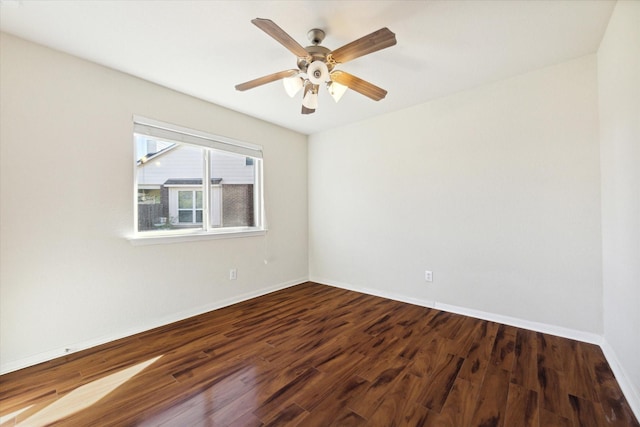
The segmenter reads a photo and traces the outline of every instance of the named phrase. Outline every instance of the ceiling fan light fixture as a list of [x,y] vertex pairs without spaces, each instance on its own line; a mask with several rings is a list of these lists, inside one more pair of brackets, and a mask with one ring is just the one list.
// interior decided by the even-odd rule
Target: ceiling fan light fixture
[[305,47],[301,45],[274,22],[268,19],[257,18],[250,21],[256,26],[292,53],[297,57],[297,69],[284,70],[242,83],[235,86],[237,91],[244,91],[282,79],[288,96],[293,97],[304,87],[301,114],[310,114],[315,112],[318,104],[318,95],[320,84],[325,85],[337,104],[348,88],[375,101],[379,101],[385,98],[387,91],[349,73],[334,69],[336,65],[367,55],[392,46],[396,44],[395,34],[385,27],[344,45],[337,49],[331,50],[321,45],[325,35],[324,31],[316,28],[309,31],[308,37],[313,45]]
[[303,79],[297,75],[292,77],[284,78],[283,83],[285,90],[289,97],[293,98],[300,90],[303,86]]
[[307,73],[309,81],[315,85],[321,84],[329,80],[329,72],[326,63],[320,60],[316,60],[309,65],[307,69]]
[[327,84],[327,88],[329,93],[332,97],[337,104],[341,98],[344,94],[348,88],[348,87],[339,83],[335,82],[330,82],[328,83]]
[[307,108],[313,110],[317,109],[318,103],[318,93],[312,89],[307,91],[303,98],[302,105]]

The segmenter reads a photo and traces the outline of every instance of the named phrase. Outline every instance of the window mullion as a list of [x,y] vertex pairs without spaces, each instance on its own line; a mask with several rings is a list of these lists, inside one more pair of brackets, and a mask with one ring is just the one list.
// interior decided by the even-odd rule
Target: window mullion
[[192,211],[193,221],[192,221],[194,224],[197,223],[197,190],[194,190],[192,193]]
[[263,176],[262,161],[263,160],[254,161],[254,189],[253,193],[254,205],[254,225],[260,227],[264,227],[264,208],[263,203],[261,203],[264,199],[264,191],[262,179]]
[[204,153],[203,159],[204,163],[204,169],[203,167],[204,174],[203,178],[202,199],[202,216],[203,230],[208,231],[210,230],[210,195],[211,187],[210,154],[210,150],[206,149],[203,149]]

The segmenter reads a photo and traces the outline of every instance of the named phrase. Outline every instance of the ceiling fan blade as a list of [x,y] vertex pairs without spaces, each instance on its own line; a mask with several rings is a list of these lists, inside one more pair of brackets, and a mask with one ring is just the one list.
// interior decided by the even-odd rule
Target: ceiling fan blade
[[303,58],[307,57],[309,55],[307,51],[281,28],[271,20],[267,19],[255,18],[251,22],[273,38],[298,57]]
[[354,59],[383,49],[395,45],[397,42],[395,36],[395,34],[385,27],[339,48],[331,52],[331,56],[336,63],[343,63]]
[[386,97],[387,91],[355,76],[340,70],[336,70],[330,74],[331,80],[348,87],[353,90],[376,101],[378,101]]
[[299,73],[299,70],[294,69],[290,69],[261,77],[259,78],[242,83],[235,86],[236,90],[240,91],[244,91],[275,81],[279,80],[284,78],[291,77]]

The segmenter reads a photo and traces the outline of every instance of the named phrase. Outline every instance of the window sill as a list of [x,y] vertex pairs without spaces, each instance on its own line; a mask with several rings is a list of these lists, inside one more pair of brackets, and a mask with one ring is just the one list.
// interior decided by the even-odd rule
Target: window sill
[[265,235],[267,230],[263,229],[230,229],[230,230],[210,232],[196,232],[188,234],[177,234],[171,235],[167,234],[139,235],[127,238],[132,245],[137,246],[176,243],[207,240],[249,237]]

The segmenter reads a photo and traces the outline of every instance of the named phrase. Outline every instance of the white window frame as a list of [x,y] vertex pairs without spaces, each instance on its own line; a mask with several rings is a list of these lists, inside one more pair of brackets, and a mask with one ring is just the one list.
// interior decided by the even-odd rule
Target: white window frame
[[[168,230],[138,231],[138,210],[137,206],[138,180],[136,155],[133,156],[134,172],[133,189],[134,209],[134,234],[127,239],[134,245],[169,243],[208,239],[246,237],[264,235],[266,231],[265,225],[262,146],[187,128],[160,121],[139,116],[133,116],[133,135],[138,134],[156,137],[163,140],[174,141],[181,144],[204,148],[203,160],[204,164],[203,183],[203,217],[202,228],[191,228]],[[211,182],[210,155],[211,149],[232,153],[253,158],[255,171],[254,188],[254,226],[240,227],[213,227],[211,223],[212,216],[210,203],[211,191],[210,187],[204,184]]]

